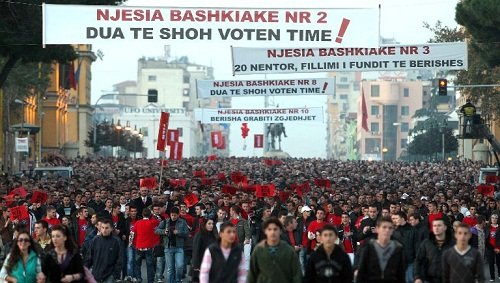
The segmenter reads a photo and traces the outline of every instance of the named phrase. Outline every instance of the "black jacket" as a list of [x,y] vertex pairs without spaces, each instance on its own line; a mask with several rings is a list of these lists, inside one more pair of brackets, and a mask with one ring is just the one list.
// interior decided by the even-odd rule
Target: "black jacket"
[[[353,233],[349,238],[352,244],[354,253],[357,251],[358,235],[358,231],[355,226],[356,225],[350,224],[349,227],[351,232]],[[338,233],[339,238],[341,243],[343,243],[344,237],[344,226],[341,225],[339,228]]]
[[135,206],[137,209],[137,213],[138,217],[142,217],[142,213],[143,209],[151,205],[152,205],[152,201],[151,197],[146,197],[146,203],[143,202],[141,197],[138,197],[138,198],[131,200],[130,204]]
[[66,275],[80,274],[81,280],[71,281],[78,283],[85,283],[83,265],[83,260],[78,252],[72,253],[68,258],[68,262],[65,267],[66,268],[61,268],[58,262],[56,251],[52,249],[46,253],[42,260],[42,270],[47,278],[47,282],[56,283],[60,283],[62,278]]
[[201,232],[196,233],[193,239],[192,265],[193,270],[194,269],[200,269],[201,264],[204,254],[205,251],[209,245],[216,242],[216,234],[211,232],[205,232],[199,231]]
[[358,238],[360,241],[363,240],[375,239],[377,236],[377,234],[376,233],[372,233],[371,229],[365,234],[364,232],[363,234],[364,227],[376,227],[376,219],[367,218],[363,220],[362,220],[360,224],[360,228],[358,232]]
[[62,206],[62,205],[57,208],[56,211],[59,216],[60,221],[64,216],[65,216],[70,218],[71,220],[72,215],[77,211],[76,207],[72,204],[68,207],[65,208],[68,209],[69,214],[66,214],[66,211],[64,206]]
[[209,274],[209,283],[237,283],[238,279],[240,261],[241,262],[243,251],[240,245],[234,245],[227,260],[225,259],[219,244],[218,242],[211,244],[208,248],[210,252],[212,260],[211,268]]
[[[297,229],[292,232],[292,233],[295,243],[295,245],[300,246],[302,241],[302,236],[299,229]],[[286,230],[281,232],[281,239],[290,245],[292,245],[289,235],[288,230],[287,232]]]
[[423,241],[418,249],[417,256],[415,260],[414,269],[414,278],[432,282],[441,282],[442,275],[441,272],[442,261],[441,259],[443,251],[450,248],[454,247],[454,240],[447,236],[444,243],[441,247],[438,247],[436,240],[434,236]]
[[303,283],[338,283],[351,283],[353,280],[353,273],[350,260],[348,256],[341,247],[336,245],[330,257],[327,256],[326,252],[322,246],[312,253],[307,263],[305,271],[305,275]]
[[374,245],[376,244],[376,240],[370,240],[369,242],[362,246],[359,252],[359,259],[357,283],[398,283],[405,282],[405,269],[406,265],[404,261],[403,247],[399,242],[395,241],[396,247],[392,255],[388,261],[387,265],[384,271],[381,270],[378,257]]
[[98,203],[93,199],[88,202],[88,207],[92,208],[96,214],[97,214],[103,210],[104,210],[105,206],[105,203],[103,201],[99,201],[99,203]]
[[122,268],[123,256],[122,242],[116,237],[112,235],[108,237],[98,236],[92,240],[85,256],[85,266],[92,270],[92,273],[97,281],[103,281],[113,275],[115,279],[120,278],[120,273]]
[[418,248],[416,240],[417,238],[416,230],[408,223],[404,224],[406,225],[396,227],[398,228],[393,232],[393,239],[399,241],[403,245],[403,249],[405,257],[405,261],[407,264],[411,264],[415,261],[416,253]]

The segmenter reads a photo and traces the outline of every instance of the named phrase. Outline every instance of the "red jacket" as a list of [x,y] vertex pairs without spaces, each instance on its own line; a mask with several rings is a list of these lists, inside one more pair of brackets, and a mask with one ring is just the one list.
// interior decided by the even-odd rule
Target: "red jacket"
[[153,248],[160,243],[160,237],[154,233],[155,228],[159,225],[159,221],[154,217],[151,219],[142,219],[137,221],[132,229],[135,235],[134,238],[134,244],[136,249],[148,249]]

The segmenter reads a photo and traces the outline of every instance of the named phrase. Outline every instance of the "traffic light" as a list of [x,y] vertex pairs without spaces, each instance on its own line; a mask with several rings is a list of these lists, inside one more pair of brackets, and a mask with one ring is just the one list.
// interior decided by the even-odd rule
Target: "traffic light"
[[158,101],[158,91],[155,89],[149,89],[147,95],[148,103],[157,103]]
[[439,79],[438,82],[438,92],[439,96],[447,96],[447,79]]

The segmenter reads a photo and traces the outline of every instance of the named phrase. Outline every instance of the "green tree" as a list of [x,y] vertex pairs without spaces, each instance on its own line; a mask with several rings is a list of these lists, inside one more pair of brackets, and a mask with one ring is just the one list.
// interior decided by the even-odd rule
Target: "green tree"
[[[443,76],[449,73],[456,74],[455,85],[480,85],[497,84],[500,80],[500,66],[490,67],[481,57],[480,51],[469,45],[468,52],[468,70],[442,72],[439,76]],[[480,102],[482,114],[491,115],[497,119],[500,119],[500,93],[496,87],[482,87],[480,88],[459,88],[462,94],[470,98],[474,102]],[[452,42],[470,40],[471,36],[468,31],[462,28],[455,28],[444,26],[439,21],[433,26],[424,22],[424,26],[435,34],[428,42]]]
[[[0,88],[2,88],[10,73],[18,62],[28,63],[31,62],[41,62],[50,63],[54,61],[65,62],[76,59],[77,56],[73,48],[69,45],[48,45],[44,49],[42,45],[42,10],[40,1],[26,0],[15,0],[11,1],[0,1],[0,56],[6,59],[0,67]],[[94,5],[116,5],[125,1],[117,0],[49,0],[44,3],[51,4],[71,4]]]
[[458,148],[458,142],[451,128],[441,128],[435,124],[434,126],[415,136],[410,144],[409,143],[408,149],[409,153],[415,155],[423,155],[430,156],[434,154],[442,153],[442,134],[444,129],[444,139],[445,153],[455,152]]
[[478,54],[481,59],[490,67],[495,67],[500,66],[500,2],[497,0],[462,0],[457,3],[455,18],[457,23],[465,27],[471,36],[471,46]]

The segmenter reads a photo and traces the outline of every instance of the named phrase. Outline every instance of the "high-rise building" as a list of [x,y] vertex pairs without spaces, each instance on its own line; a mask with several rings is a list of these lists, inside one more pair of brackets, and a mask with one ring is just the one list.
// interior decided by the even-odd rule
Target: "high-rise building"
[[358,143],[361,159],[368,160],[385,160],[389,161],[398,159],[403,151],[406,151],[408,144],[408,132],[413,126],[413,121],[412,117],[417,109],[421,109],[423,104],[423,87],[421,81],[410,81],[398,80],[388,81],[379,80],[375,81],[362,81],[361,86],[366,104],[368,132],[362,129],[363,113],[361,107],[363,97],[359,99],[357,119],[358,127]]

